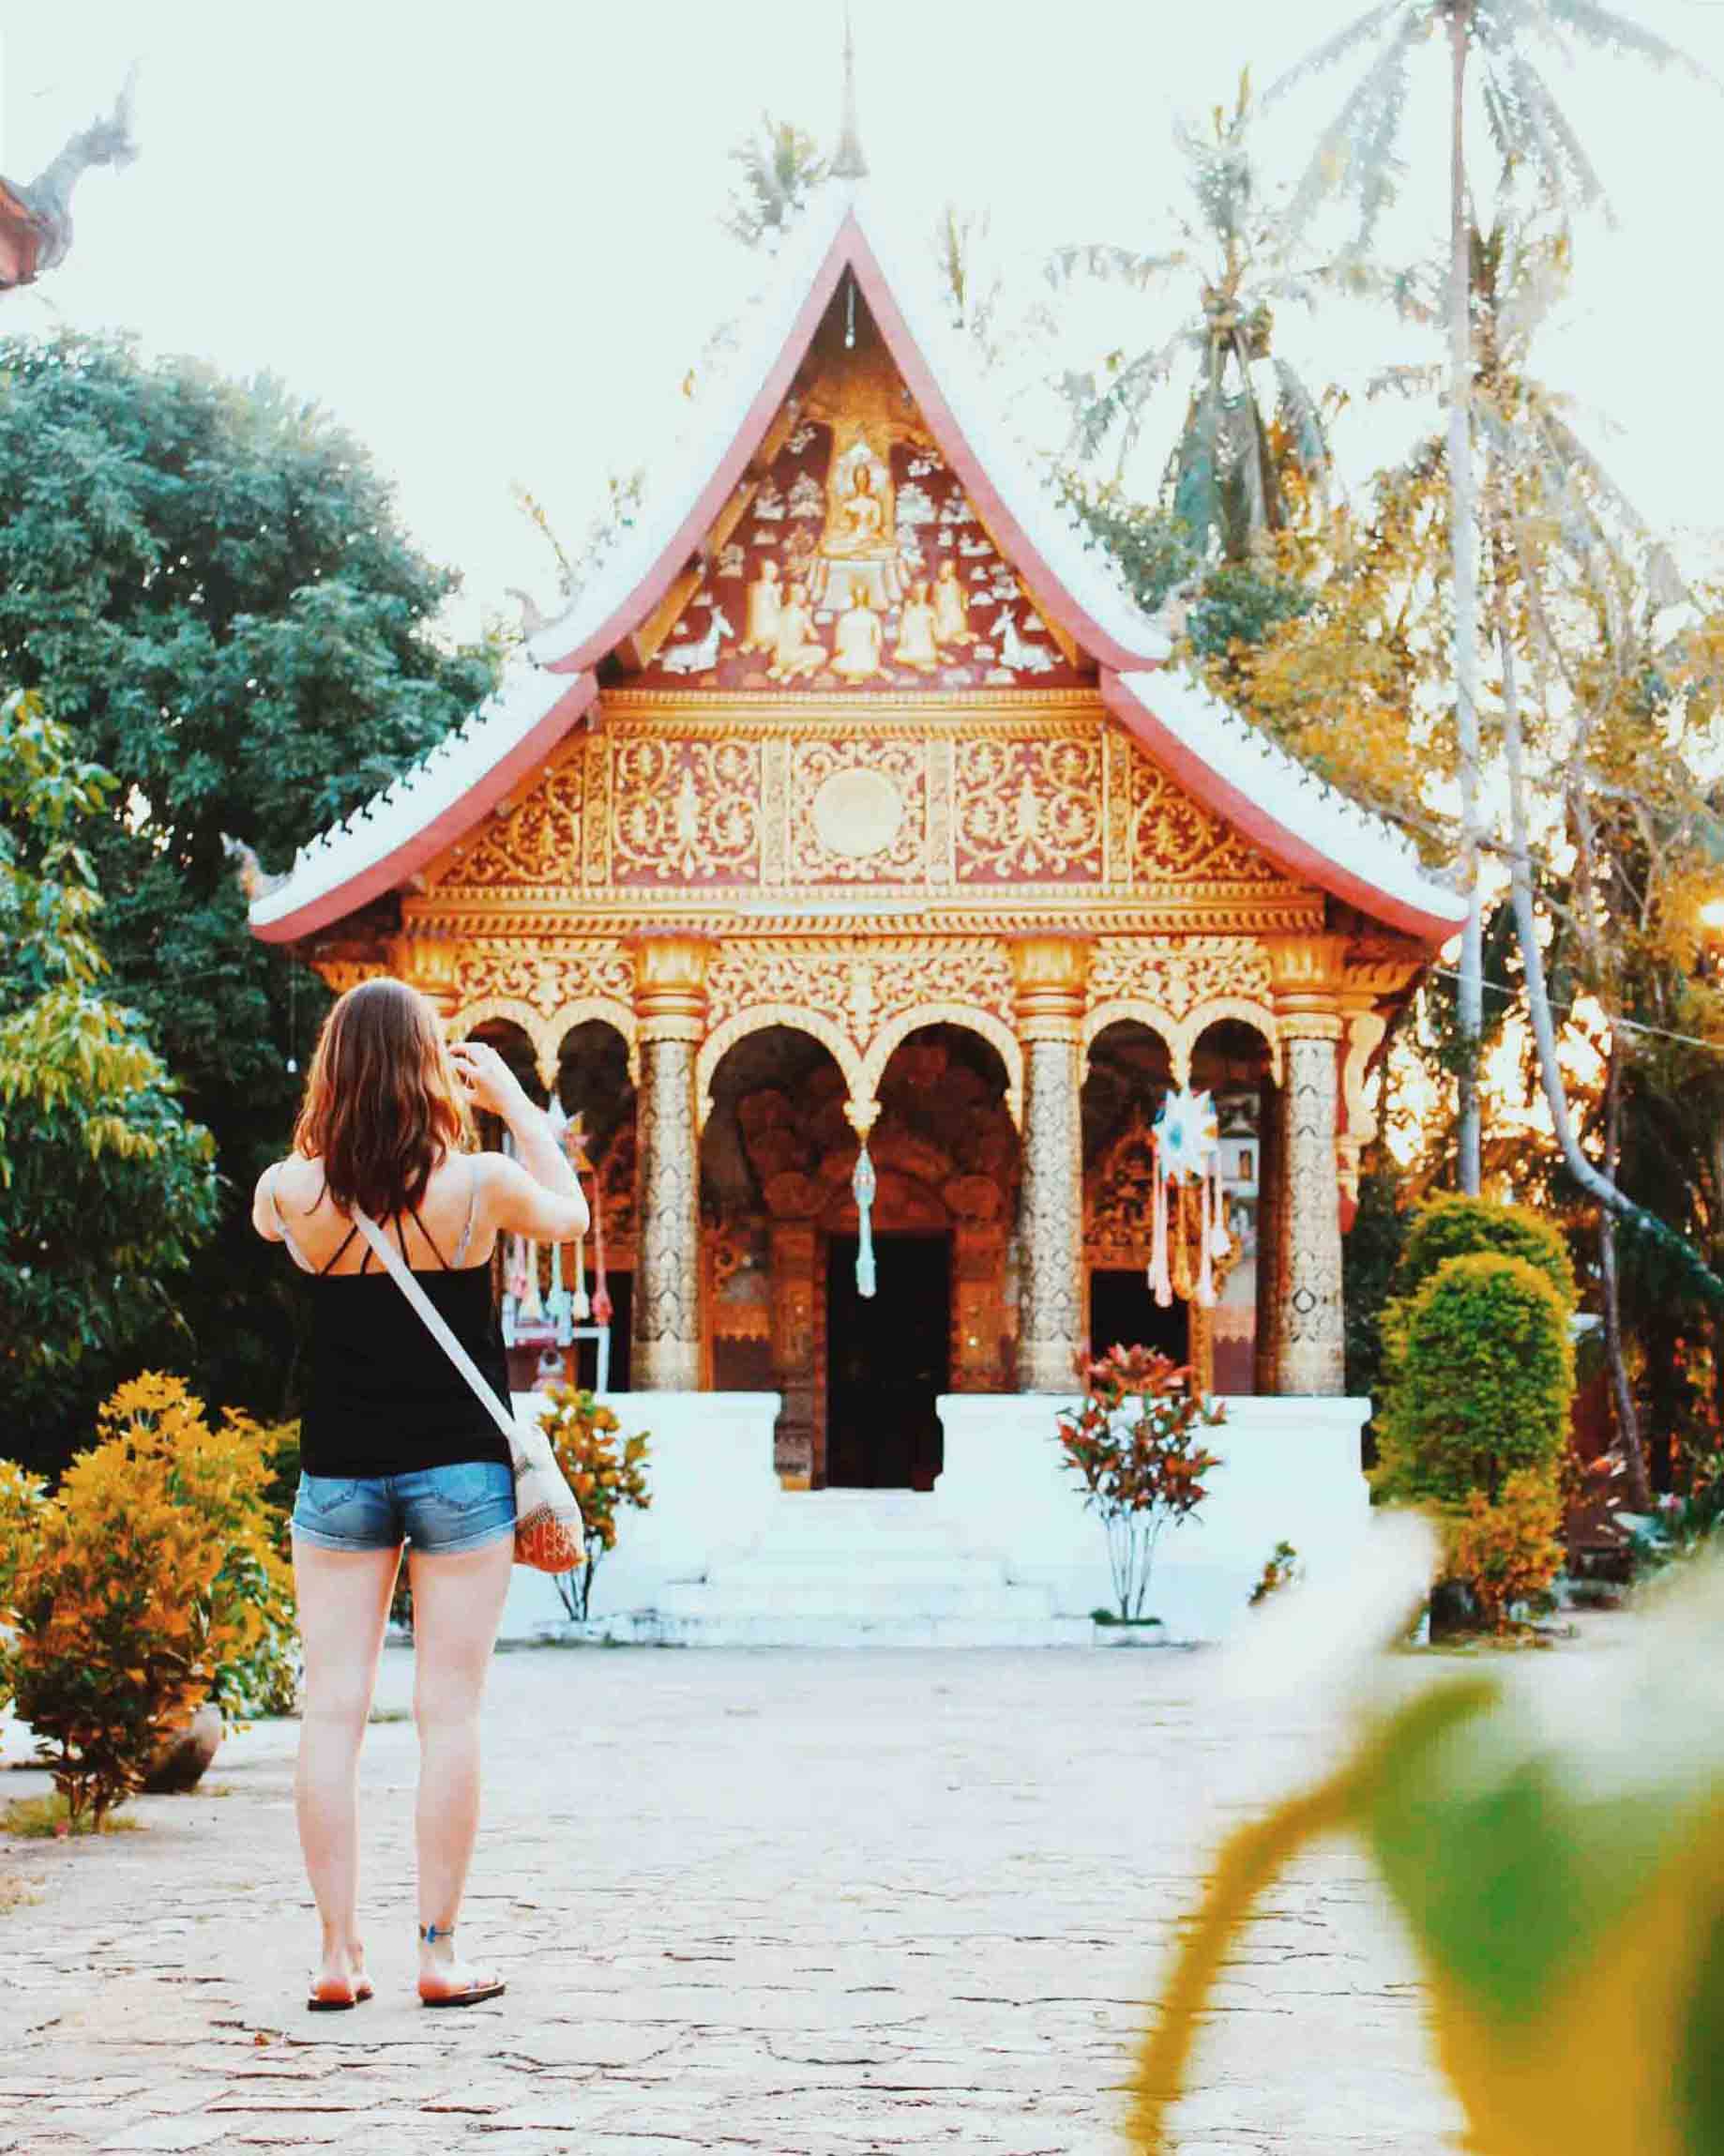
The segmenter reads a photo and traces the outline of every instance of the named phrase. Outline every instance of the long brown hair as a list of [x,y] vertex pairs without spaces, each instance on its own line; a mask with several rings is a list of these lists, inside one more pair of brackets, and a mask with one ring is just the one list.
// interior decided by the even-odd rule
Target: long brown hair
[[329,1195],[343,1212],[358,1207],[376,1219],[387,1219],[421,1203],[432,1170],[446,1153],[459,1149],[469,1124],[435,1010],[419,992],[396,979],[381,977],[362,981],[340,996],[325,1018],[313,1056],[293,1141],[295,1152],[320,1160]]

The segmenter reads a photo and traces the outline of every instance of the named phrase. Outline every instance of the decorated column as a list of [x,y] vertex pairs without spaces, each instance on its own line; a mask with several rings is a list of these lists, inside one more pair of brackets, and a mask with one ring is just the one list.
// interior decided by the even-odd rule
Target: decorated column
[[637,949],[635,997],[641,1064],[638,1113],[637,1239],[632,1310],[632,1386],[642,1390],[694,1390],[700,1383],[700,1267],[699,1162],[694,1094],[694,1058],[704,1025],[706,946],[694,937],[666,936],[644,939]]
[[1074,1383],[1074,1359],[1088,1333],[1083,1307],[1081,1116],[1081,1040],[1088,960],[1087,946],[1075,939],[1034,936],[1015,947],[1018,1029],[1024,1050],[1019,1365],[1019,1389],[1035,1392],[1069,1392]]
[[1344,1315],[1342,1292],[1339,1154],[1338,1149],[1339,1055],[1344,1025],[1336,1004],[1345,948],[1339,937],[1317,936],[1290,940],[1270,954],[1284,1068],[1278,1103],[1276,1283],[1277,1392],[1285,1395],[1338,1395],[1344,1390]]

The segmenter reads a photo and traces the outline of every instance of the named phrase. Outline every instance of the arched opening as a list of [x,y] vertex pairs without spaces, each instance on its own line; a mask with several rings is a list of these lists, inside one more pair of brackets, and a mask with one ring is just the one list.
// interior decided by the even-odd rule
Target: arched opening
[[[499,1241],[495,1265],[512,1389],[522,1392],[566,1381],[615,1391],[628,1388],[629,1297],[633,1257],[634,1174],[634,1088],[628,1074],[627,1044],[612,1025],[594,1019],[572,1027],[560,1043],[555,1090],[564,1114],[578,1120],[578,1158],[583,1189],[596,1208],[595,1233],[578,1243],[542,1247],[524,1237],[506,1237]],[[495,1047],[536,1103],[550,1105],[532,1041],[521,1025],[495,1015],[476,1025],[471,1035]],[[487,1146],[505,1147],[507,1135],[498,1118],[480,1116],[480,1136]]]
[[775,1438],[775,1465],[786,1487],[809,1488],[821,1478],[824,1449],[823,1363],[825,1324],[824,1221],[837,1190],[848,1181],[855,1159],[855,1139],[843,1115],[847,1084],[825,1044],[793,1026],[772,1024],[733,1040],[713,1070],[709,1087],[711,1107],[701,1140],[704,1383],[721,1390],[777,1389],[783,1398]]
[[824,1481],[835,1486],[930,1490],[942,1465],[942,1435],[936,1402],[947,1390],[1005,1390],[1012,1386],[1015,1334],[1007,1297],[1007,1251],[1017,1207],[1021,1148],[1006,1103],[1008,1073],[996,1047],[967,1026],[942,1023],[916,1029],[897,1044],[877,1086],[880,1112],[869,1140],[877,1186],[873,1206],[874,1294],[861,1295],[857,1276],[859,1221],[847,1178],[835,1190],[825,1210],[827,1348]]
[[614,1391],[629,1389],[632,1303],[636,1222],[636,1093],[625,1038],[611,1023],[590,1018],[569,1028],[559,1044],[555,1091],[561,1107],[575,1127],[570,1144],[594,1216],[592,1232],[581,1247],[569,1246],[562,1254],[565,1288],[578,1299],[572,1312],[571,1339],[563,1346],[564,1374],[578,1385]]
[[1084,1193],[1084,1261],[1090,1352],[1097,1358],[1116,1345],[1152,1347],[1183,1365],[1192,1360],[1193,1334],[1188,1302],[1177,1297],[1167,1306],[1157,1304],[1147,1279],[1153,1242],[1153,1152],[1150,1134],[1162,1101],[1174,1084],[1169,1043],[1144,1023],[1129,1018],[1107,1025],[1093,1041],[1081,1098]]
[[1216,1021],[1200,1034],[1192,1051],[1192,1085],[1210,1091],[1215,1101],[1220,1138],[1220,1180],[1232,1251],[1221,1270],[1215,1307],[1205,1314],[1209,1389],[1223,1394],[1248,1394],[1258,1390],[1258,1362],[1264,1330],[1263,1315],[1272,1276],[1266,1223],[1265,1190],[1274,1167],[1265,1174],[1264,1142],[1270,1120],[1266,1108],[1273,1089],[1271,1048],[1262,1033],[1244,1020],[1228,1018]]
[[[1149,1025],[1127,1019],[1107,1026],[1093,1042],[1082,1097],[1086,1266],[1091,1351],[1098,1356],[1113,1345],[1148,1345],[1192,1368],[1194,1382],[1204,1390],[1238,1394],[1259,1390],[1260,1307],[1267,1296],[1267,1237],[1260,1222],[1266,1181],[1263,1151],[1273,1068],[1268,1042],[1249,1023],[1232,1017],[1215,1021],[1201,1032],[1192,1047],[1189,1085],[1211,1094],[1217,1113],[1223,1215],[1231,1247],[1211,1260],[1216,1300],[1205,1308],[1190,1290],[1199,1272],[1198,1209],[1192,1207],[1183,1233],[1188,1248],[1170,1253],[1175,1293],[1170,1304],[1157,1304],[1147,1282],[1154,1233],[1152,1128],[1174,1080],[1169,1046]],[[1177,1205],[1170,1207],[1170,1232],[1178,1245],[1181,1227]]]

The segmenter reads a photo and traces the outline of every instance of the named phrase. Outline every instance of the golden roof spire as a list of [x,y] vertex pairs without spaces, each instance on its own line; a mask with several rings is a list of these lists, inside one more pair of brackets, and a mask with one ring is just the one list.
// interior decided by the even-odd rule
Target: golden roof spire
[[830,168],[833,177],[853,182],[867,177],[869,167],[859,138],[854,81],[853,27],[850,4],[846,1],[844,12],[843,80],[839,139]]

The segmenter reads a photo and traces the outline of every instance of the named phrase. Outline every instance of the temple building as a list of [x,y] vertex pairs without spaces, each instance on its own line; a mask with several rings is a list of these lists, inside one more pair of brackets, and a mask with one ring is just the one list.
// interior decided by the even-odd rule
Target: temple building
[[[789,1493],[925,1492],[990,1523],[991,1547],[1047,1535],[1052,1420],[1081,1350],[1137,1340],[1163,1346],[1227,1399],[1240,1567],[1308,1511],[1319,1541],[1358,1516],[1360,1403],[1344,1403],[1341,1257],[1386,1021],[1464,911],[1395,832],[1317,781],[1198,684],[999,418],[965,343],[855,187],[828,186],[784,244],[716,380],[647,480],[642,505],[558,619],[531,634],[492,699],[420,767],[302,853],[252,910],[254,933],[302,956],[336,989],[385,970],[422,986],[459,1034],[491,1038],[580,1124],[603,1205],[611,1384],[653,1428],[661,1476],[685,1475],[651,1598],[679,1578],[711,1591],[716,1541],[769,1535]],[[1169,1099],[1204,1092],[1217,1113],[1212,1172],[1168,1206],[1156,1296],[1157,1117]],[[1043,1602],[1080,1598],[1083,1520],[1068,1490],[1071,1558],[1049,1557]],[[699,1462],[719,1453],[749,1480],[742,1514]],[[1006,1549],[1006,1584],[1034,1583],[1028,1554]]]

